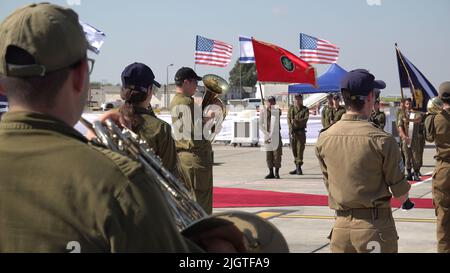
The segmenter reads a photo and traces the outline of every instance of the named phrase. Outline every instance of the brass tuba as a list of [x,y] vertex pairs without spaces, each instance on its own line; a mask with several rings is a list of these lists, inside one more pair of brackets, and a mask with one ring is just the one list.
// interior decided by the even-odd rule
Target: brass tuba
[[432,114],[436,114],[440,113],[443,109],[444,104],[442,100],[438,97],[434,97],[428,101],[427,107],[427,111]]
[[224,96],[228,92],[229,88],[227,81],[219,76],[211,74],[208,74],[203,77],[203,82],[205,86],[205,93],[202,102],[202,106],[203,116],[207,117],[210,112],[214,112],[213,117],[207,121],[205,125],[208,129],[208,135],[206,138],[212,142],[213,142],[216,135],[220,132],[222,123],[226,116],[226,106],[220,98]]
[[220,213],[212,215],[208,215],[202,208],[192,197],[183,183],[163,166],[160,158],[156,156],[146,141],[142,140],[139,136],[127,128],[121,129],[111,120],[107,119],[104,124],[99,121],[97,121],[92,124],[83,118],[79,119],[86,127],[94,132],[98,138],[93,141],[113,151],[117,152],[141,163],[145,170],[150,182],[156,181],[166,200],[170,211],[180,232],[187,238],[193,238],[205,231],[223,225],[234,225],[242,232],[246,248],[246,252],[252,253],[267,252],[276,252],[285,253],[289,252],[289,248],[285,239],[279,230],[270,222],[262,218],[250,213],[234,211]]

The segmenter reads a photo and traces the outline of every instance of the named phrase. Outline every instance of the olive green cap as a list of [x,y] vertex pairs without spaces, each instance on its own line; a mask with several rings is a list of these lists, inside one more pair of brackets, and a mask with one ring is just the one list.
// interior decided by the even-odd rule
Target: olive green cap
[[441,84],[439,88],[439,96],[440,98],[449,99],[450,97],[450,82],[445,82]]
[[[18,9],[8,16],[0,25],[0,75],[15,77],[24,77],[43,76],[47,73],[68,67],[82,59],[86,54],[88,46],[82,27],[79,23],[78,16],[73,10],[48,3],[40,3],[38,4],[32,4]],[[6,54],[9,46],[14,46],[24,50],[34,57],[35,64],[27,65],[8,64],[6,60]]]

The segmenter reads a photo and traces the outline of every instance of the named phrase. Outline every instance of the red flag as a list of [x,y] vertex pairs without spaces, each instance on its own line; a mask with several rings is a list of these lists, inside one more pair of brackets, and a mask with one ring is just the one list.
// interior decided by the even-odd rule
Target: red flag
[[309,64],[285,49],[274,45],[253,39],[252,41],[257,72],[258,81],[263,82],[301,83],[308,83],[316,86],[316,80],[315,69]]

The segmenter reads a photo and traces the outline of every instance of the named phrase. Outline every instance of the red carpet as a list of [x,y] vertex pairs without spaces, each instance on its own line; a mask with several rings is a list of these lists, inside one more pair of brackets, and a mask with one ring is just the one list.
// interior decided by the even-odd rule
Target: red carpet
[[[246,207],[272,207],[295,206],[328,206],[328,197],[325,195],[319,195],[295,193],[289,193],[269,191],[254,190],[234,188],[216,188],[215,186],[213,194],[213,208]],[[433,208],[432,201],[431,199],[420,199],[412,198],[411,200],[416,204],[415,208]],[[391,204],[395,207],[400,207],[400,205],[395,199]]]
[[421,181],[408,181],[411,185],[421,182],[428,179],[432,178],[432,176],[430,175],[424,175],[420,177],[421,179]]

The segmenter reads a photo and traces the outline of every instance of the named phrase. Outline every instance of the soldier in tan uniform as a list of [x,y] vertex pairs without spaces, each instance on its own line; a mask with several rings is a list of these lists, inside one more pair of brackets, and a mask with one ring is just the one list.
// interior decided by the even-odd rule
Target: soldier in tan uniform
[[290,174],[295,175],[295,174],[300,175],[304,174],[301,168],[303,164],[303,156],[305,148],[306,138],[306,132],[307,122],[309,118],[309,109],[303,105],[303,98],[301,94],[295,94],[295,105],[292,105],[289,107],[287,119],[288,123],[292,150],[295,161],[296,169],[290,172]]
[[374,104],[374,108],[369,119],[369,121],[373,123],[379,127],[380,129],[384,130],[384,129],[386,122],[386,117],[384,112],[382,111],[380,111],[380,99],[379,95]]
[[272,178],[280,179],[279,172],[280,167],[281,169],[282,149],[281,127],[280,125],[281,109],[275,107],[276,101],[275,97],[271,96],[272,97],[267,98],[265,107],[263,109],[260,113],[260,121],[261,127],[265,135],[266,159],[267,166],[269,170],[269,174],[264,179],[274,179]]
[[[154,178],[147,175],[140,164],[111,151],[90,144],[86,138],[73,128],[81,116],[88,95],[89,75],[92,70],[93,60],[87,58],[88,45],[77,15],[73,10],[46,3],[31,5],[18,9],[5,19],[0,26],[0,66],[1,90],[5,90],[9,100],[9,111],[3,115],[0,125],[0,208],[1,212],[0,231],[0,252],[183,252],[200,251],[199,247],[184,238],[178,231],[167,204]],[[210,233],[209,237],[214,240],[202,239],[202,246],[217,246],[217,239],[224,238]],[[223,236],[231,233],[224,231]]]
[[331,236],[331,252],[398,252],[397,242],[398,238],[392,213],[390,201],[393,195],[402,202],[406,200],[411,186],[404,177],[404,168],[399,149],[394,138],[390,135],[368,122],[368,117],[373,108],[374,100],[373,88],[385,89],[385,84],[380,81],[375,81],[375,77],[366,70],[359,69],[349,72],[342,81],[342,93],[347,110],[340,121],[321,132],[316,147],[316,154],[323,172],[325,185],[329,194],[329,207],[336,211],[336,221]]
[[437,152],[435,157],[436,161],[436,166],[433,175],[432,188],[433,186],[433,205],[434,203],[437,219],[437,230],[438,252],[450,253],[450,167],[450,82],[444,82],[439,89],[439,97],[444,103],[443,109],[440,113],[427,116],[425,122],[427,141],[431,142],[435,142]]
[[340,105],[341,99],[340,95],[338,94],[334,94],[333,97],[333,103],[331,125],[337,123],[342,117],[346,112],[346,110],[344,106]]
[[[410,98],[407,98],[404,103],[405,107],[405,111],[399,114],[398,125],[397,123],[399,134],[402,140],[402,150],[404,155],[407,172],[407,179],[409,180],[420,181],[420,169],[422,165],[422,160],[424,145],[424,138],[423,115],[416,113],[414,120],[409,118],[411,112],[412,102]],[[414,125],[411,136],[409,134],[409,127]],[[414,172],[411,172],[413,168]]]
[[176,93],[170,104],[170,109],[172,117],[172,126],[174,134],[176,149],[180,160],[180,164],[187,187],[194,193],[196,200],[208,214],[212,214],[213,194],[213,159],[211,142],[204,137],[203,130],[203,125],[207,121],[202,117],[203,112],[200,105],[196,104],[192,96],[196,93],[197,85],[197,81],[202,80],[191,68],[181,67],[175,75]]
[[178,157],[175,148],[175,143],[171,134],[171,126],[163,120],[157,118],[150,106],[150,102],[154,93],[153,89],[157,88],[161,86],[155,79],[155,77],[151,69],[143,63],[132,63],[124,69],[121,76],[122,82],[121,98],[126,102],[118,109],[123,115],[124,119],[131,129],[147,142],[157,156],[161,159],[163,166],[173,174],[180,178],[179,170]]
[[333,116],[332,118],[333,100],[333,96],[332,94],[328,94],[327,97],[327,105],[324,106],[322,110],[321,116],[321,120],[323,128],[327,128],[332,124]]

